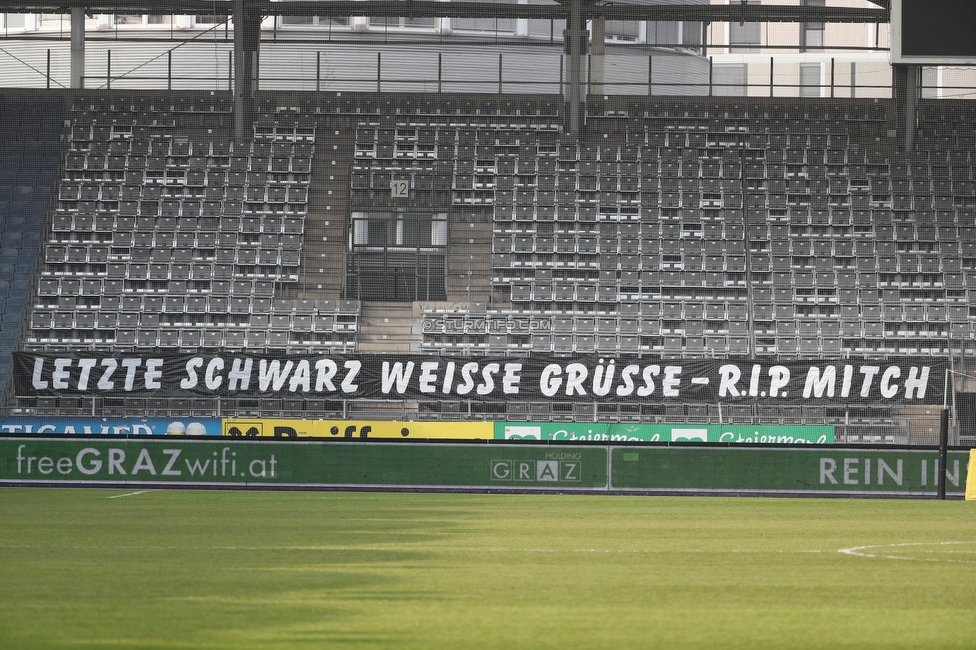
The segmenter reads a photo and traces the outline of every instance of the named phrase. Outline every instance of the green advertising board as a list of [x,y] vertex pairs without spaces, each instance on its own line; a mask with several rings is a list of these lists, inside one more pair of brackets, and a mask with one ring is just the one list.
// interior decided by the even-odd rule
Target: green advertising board
[[[857,449],[837,447],[698,446],[498,443],[416,443],[309,441],[128,438],[51,438],[0,438],[0,484],[145,485],[256,487],[407,488],[499,490],[607,491],[649,493],[779,494],[902,496],[934,495],[937,489],[938,451],[930,449]],[[965,492],[968,451],[951,451],[945,470],[949,495],[961,495]]]
[[[734,447],[721,449],[698,447],[614,447],[611,452],[611,489],[651,492],[802,494],[897,495],[933,495],[937,493],[938,455],[937,450],[810,448],[803,449]],[[964,494],[969,453],[965,451],[951,451],[947,463],[947,494]]]
[[497,422],[494,426],[494,439],[499,440],[637,442],[693,442],[802,445],[809,444],[833,444],[835,440],[834,426],[809,426],[803,425],[789,426],[701,424],[571,423],[541,423]]
[[239,441],[124,439],[73,439],[55,438],[0,439],[0,483],[91,483],[255,486],[392,487],[422,487],[526,489],[607,489],[608,449],[604,447],[564,448],[516,445],[494,445],[361,443],[253,441]]

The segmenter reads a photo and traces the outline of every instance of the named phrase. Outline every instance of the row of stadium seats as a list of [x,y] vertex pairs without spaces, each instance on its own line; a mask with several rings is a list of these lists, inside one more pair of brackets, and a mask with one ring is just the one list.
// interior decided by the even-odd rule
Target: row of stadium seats
[[258,104],[263,113],[283,112],[301,115],[391,116],[400,116],[404,118],[440,116],[463,120],[467,118],[558,117],[562,111],[562,102],[550,96],[517,96],[504,99],[465,97],[419,95],[363,94],[347,95],[323,93],[316,97],[300,97],[287,107],[278,106],[282,100],[263,100]]
[[642,120],[661,121],[674,126],[710,119],[722,120],[730,123],[741,120],[787,121],[794,125],[801,125],[807,122],[833,123],[854,122],[884,122],[887,118],[885,105],[875,102],[833,102],[792,100],[787,102],[772,100],[767,102],[705,101],[696,98],[689,101],[649,99],[634,101],[623,98],[613,100],[588,99],[586,106],[586,115],[596,117],[629,117]]
[[119,113],[137,113],[141,112],[158,113],[220,113],[229,114],[233,108],[233,102],[229,98],[216,96],[192,97],[168,94],[151,97],[143,95],[130,96],[105,94],[91,95],[79,95],[73,98],[71,109],[72,113],[90,113],[103,116]]

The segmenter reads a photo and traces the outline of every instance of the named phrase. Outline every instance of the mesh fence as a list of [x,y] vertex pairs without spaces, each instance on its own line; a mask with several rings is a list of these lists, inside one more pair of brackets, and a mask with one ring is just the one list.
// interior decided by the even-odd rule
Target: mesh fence
[[[934,443],[943,403],[952,408],[955,441],[972,436],[968,361],[974,350],[969,296],[976,262],[976,179],[972,172],[975,108],[965,100],[976,83],[971,67],[923,68],[919,120],[907,144],[888,57],[888,26],[863,18],[877,7],[866,2],[844,22],[713,21],[714,5],[684,6],[678,20],[646,20],[637,8],[586,19],[583,41],[571,44],[562,7],[526,5],[525,15],[398,17],[277,16],[264,19],[250,60],[234,61],[234,24],[225,17],[96,16],[88,19],[82,89],[73,89],[69,17],[5,15],[0,84],[55,91],[64,99],[64,149],[41,161],[18,153],[6,206],[8,221],[46,219],[18,342],[25,368],[7,403],[9,416],[318,418],[366,421],[479,421],[832,427],[837,442]],[[500,367],[534,358],[560,367],[565,382],[610,363],[658,385],[655,399],[635,400],[578,391],[562,395],[493,393],[483,400],[451,390],[417,395],[328,393],[286,375],[283,391],[255,394],[164,392],[131,390],[120,373],[110,390],[79,389],[85,364],[89,389],[105,360],[183,358],[222,359],[224,380],[235,359],[297,362],[399,354],[421,376],[424,359],[498,358]],[[692,393],[689,370],[679,391],[663,400],[659,373],[697,361],[716,363],[695,377],[717,389],[733,365],[744,377],[761,367],[755,387],[740,379],[741,394],[764,390],[789,363],[800,390],[821,391],[807,402]],[[21,217],[13,188],[49,188],[43,215]],[[235,69],[246,64],[253,101],[234,103]],[[8,95],[4,123],[16,113],[47,93]],[[906,389],[927,368],[927,396]],[[37,355],[47,355],[45,371],[65,374],[32,375]],[[243,133],[234,113],[249,109]]]

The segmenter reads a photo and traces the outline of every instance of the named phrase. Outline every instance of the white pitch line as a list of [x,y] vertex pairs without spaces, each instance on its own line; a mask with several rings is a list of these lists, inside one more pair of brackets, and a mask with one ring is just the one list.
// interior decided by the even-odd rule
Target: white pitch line
[[118,495],[114,495],[105,498],[112,499],[117,498],[137,495],[147,493],[153,490],[141,490],[143,491],[139,491]]
[[904,543],[880,545],[870,545],[839,549],[839,553],[860,557],[912,561],[976,564],[976,561],[958,560],[930,557],[913,557],[901,555],[893,555],[881,553],[864,552],[869,549],[889,549],[924,546],[971,545],[976,544],[976,542],[918,542],[916,543]]
[[566,549],[481,547],[456,547],[424,548],[381,546],[234,546],[227,545],[207,546],[131,545],[120,546],[98,545],[8,545],[0,544],[0,548],[53,548],[83,550],[111,549],[120,550],[243,551],[320,552],[343,552],[348,551],[371,552],[400,552],[435,551],[461,553],[532,553],[559,554],[563,553],[606,554],[636,554],[657,555],[680,554],[774,554],[819,553],[823,551],[813,549],[787,550],[776,549],[772,550],[721,549],[717,550],[673,549],[604,549],[588,548]]

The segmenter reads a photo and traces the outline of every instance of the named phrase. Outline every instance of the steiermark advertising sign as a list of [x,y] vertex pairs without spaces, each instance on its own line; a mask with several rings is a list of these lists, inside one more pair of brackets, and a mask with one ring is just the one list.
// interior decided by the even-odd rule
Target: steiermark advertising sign
[[720,443],[783,444],[791,445],[814,444],[834,444],[834,426],[771,426],[695,424],[551,423],[515,423],[495,422],[494,439],[555,441],[652,442],[697,442]]

